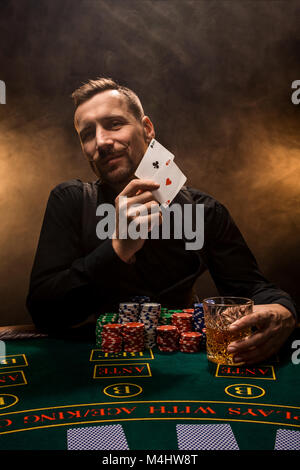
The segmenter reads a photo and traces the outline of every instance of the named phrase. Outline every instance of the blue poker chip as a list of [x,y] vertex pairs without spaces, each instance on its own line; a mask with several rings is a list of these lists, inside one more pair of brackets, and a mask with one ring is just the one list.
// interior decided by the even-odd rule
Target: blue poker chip
[[194,310],[192,322],[193,322],[193,327],[195,331],[200,332],[205,326],[204,314],[203,303],[195,303],[194,306]]

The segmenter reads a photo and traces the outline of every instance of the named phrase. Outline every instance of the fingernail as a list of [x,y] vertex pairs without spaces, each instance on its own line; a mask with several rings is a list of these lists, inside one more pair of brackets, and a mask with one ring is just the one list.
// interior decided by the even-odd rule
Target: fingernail
[[227,349],[227,351],[231,353],[237,350],[236,349],[236,348],[231,346],[230,345]]
[[243,359],[242,358],[238,356],[234,356],[233,358],[234,362],[243,362]]

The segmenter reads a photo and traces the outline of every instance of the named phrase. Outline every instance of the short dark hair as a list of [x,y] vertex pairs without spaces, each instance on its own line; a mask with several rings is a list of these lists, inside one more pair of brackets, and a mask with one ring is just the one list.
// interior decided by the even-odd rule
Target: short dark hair
[[94,80],[90,80],[86,83],[85,83],[74,91],[71,96],[73,99],[75,106],[76,110],[78,106],[97,94],[107,90],[116,90],[123,94],[126,97],[129,108],[137,120],[141,120],[144,115],[144,111],[142,105],[138,96],[130,89],[126,87],[119,85],[117,82],[110,78],[99,77]]

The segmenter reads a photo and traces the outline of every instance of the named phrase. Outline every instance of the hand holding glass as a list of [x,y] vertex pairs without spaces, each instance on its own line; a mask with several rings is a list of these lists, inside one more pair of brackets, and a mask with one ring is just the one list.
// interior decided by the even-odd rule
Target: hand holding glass
[[253,310],[253,301],[247,298],[233,297],[211,297],[203,300],[204,316],[206,329],[207,351],[207,357],[210,361],[221,364],[233,364],[237,365],[238,363],[234,362],[233,357],[227,350],[229,344],[234,341],[240,340],[251,334],[251,328],[247,328],[243,331],[235,332],[228,330],[231,324],[243,316],[251,314]]

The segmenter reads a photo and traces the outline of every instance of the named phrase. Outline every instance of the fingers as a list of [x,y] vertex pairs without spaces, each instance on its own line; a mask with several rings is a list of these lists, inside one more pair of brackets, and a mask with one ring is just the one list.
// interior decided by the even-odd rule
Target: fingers
[[150,180],[132,179],[129,183],[118,196],[116,199],[117,199],[121,196],[133,197],[134,196],[139,192],[149,191],[153,191],[159,188],[160,184]]
[[143,232],[143,228],[145,228],[145,231],[148,232],[152,230],[155,226],[160,225],[162,220],[161,213],[158,212],[154,214],[150,214],[136,217],[136,218],[130,223],[134,225],[134,230],[129,231],[132,237],[133,233],[137,238],[139,238]]
[[158,204],[156,200],[154,198],[152,192],[147,190],[148,191],[145,191],[128,199],[128,205],[144,204],[150,201],[154,201],[157,205]]
[[227,350],[231,353],[242,353],[247,350],[253,348],[263,347],[265,344],[267,339],[271,339],[277,334],[277,330],[273,331],[271,327],[266,330],[257,332],[240,340],[230,343]]
[[263,345],[258,348],[254,347],[244,352],[237,352],[233,357],[234,362],[239,363],[253,364],[256,363],[261,362],[267,359],[277,352],[277,347],[273,344],[269,342],[265,342]]
[[233,323],[230,328],[230,332],[239,332],[245,329],[255,326],[258,330],[253,334],[248,336],[241,340],[234,341],[228,345],[228,352],[232,354],[234,362],[241,363],[241,362],[249,364],[262,361],[273,355],[281,346],[285,341],[290,333],[291,329],[288,324],[284,322],[285,312],[279,310],[274,306],[265,305],[263,306],[256,306],[254,313],[244,317]]
[[155,214],[159,212],[160,212],[160,207],[158,203],[156,201],[150,200],[149,202],[133,205],[128,207],[127,212],[127,216],[132,219],[138,216],[139,215],[145,215],[149,213]]
[[260,312],[253,313],[245,316],[237,320],[230,325],[229,330],[233,332],[237,332],[253,326],[260,327],[262,327],[268,323],[273,315],[273,312],[259,311]]
[[162,223],[162,215],[159,204],[153,201],[150,201],[145,204],[133,207],[129,207],[127,213],[128,221],[130,224],[135,226],[135,230],[142,232],[144,227],[147,232],[151,231],[154,227]]

